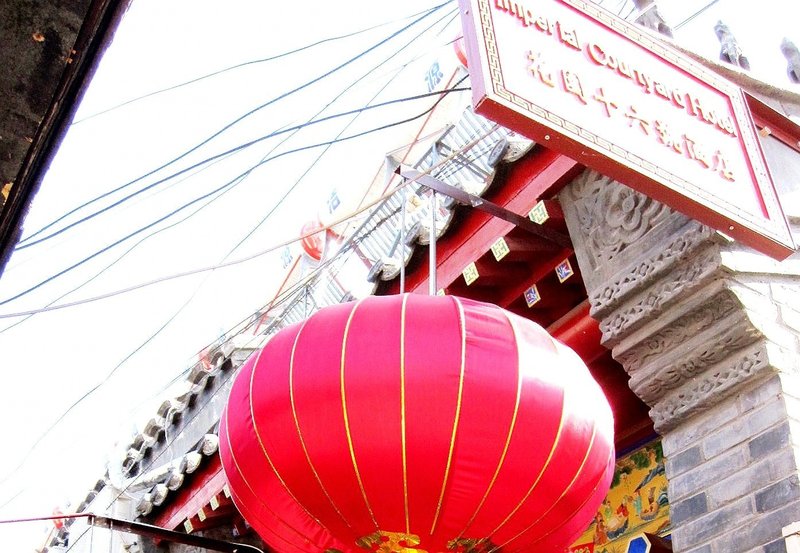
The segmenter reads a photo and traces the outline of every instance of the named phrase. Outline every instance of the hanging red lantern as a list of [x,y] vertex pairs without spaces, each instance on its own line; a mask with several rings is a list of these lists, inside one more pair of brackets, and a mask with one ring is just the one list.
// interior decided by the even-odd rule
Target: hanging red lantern
[[614,470],[613,419],[607,401],[579,357],[532,322],[491,305],[449,296],[404,295],[375,297],[323,309],[304,322],[282,330],[243,366],[233,385],[220,427],[220,452],[232,497],[245,518],[274,549],[283,552],[426,552],[562,551],[586,529],[607,491]]
[[306,223],[302,226],[300,233],[302,237],[301,244],[304,252],[314,261],[320,261],[322,257],[325,244],[325,234],[322,223],[318,220],[314,220]]

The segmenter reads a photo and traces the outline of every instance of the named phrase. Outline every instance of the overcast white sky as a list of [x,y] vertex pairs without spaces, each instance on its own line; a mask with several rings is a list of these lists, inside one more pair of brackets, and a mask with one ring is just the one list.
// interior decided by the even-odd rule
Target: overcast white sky
[[[312,1],[275,10],[270,3],[254,0],[135,0],[93,82],[73,126],[45,180],[25,224],[26,235],[100,193],[123,184],[168,161],[250,109],[329,70],[408,23],[405,17],[437,4],[433,0],[395,3],[354,0],[343,2]],[[115,441],[127,442],[135,424],[153,414],[164,385],[194,362],[195,354],[229,328],[267,302],[282,273],[277,254],[208,275],[193,276],[91,304],[37,315],[3,332],[22,318],[0,318],[0,344],[4,382],[0,389],[0,412],[5,421],[3,454],[0,458],[0,519],[47,515],[56,507],[79,499],[102,473]],[[216,264],[249,232],[310,163],[314,154],[289,156],[267,165],[191,219],[148,239],[97,279],[61,301],[93,296],[181,271]],[[421,57],[381,95],[381,101],[427,91],[423,74],[432,61],[450,50],[445,44],[459,34],[454,2],[347,70],[249,118],[191,157],[193,161],[292,123],[305,121],[348,85],[401,46],[423,28],[446,16],[435,28],[344,96],[327,114],[363,106],[406,62]],[[1,302],[198,195],[226,182],[264,156],[274,140],[231,158],[194,177],[157,188],[92,221],[13,256],[0,283]],[[261,227],[231,258],[243,257],[297,235],[303,222],[313,218],[333,187],[343,194],[361,194],[379,167],[384,153],[403,143],[418,124],[395,133],[386,133],[334,148],[269,222]],[[775,18],[776,13],[796,13],[795,0],[765,0],[756,5],[736,0],[721,0],[678,32],[676,37],[716,59],[719,50],[712,26],[721,16],[733,30],[758,74],[789,87],[779,43],[791,30],[791,18]],[[138,240],[131,240],[30,294],[0,306],[0,316],[42,307],[96,274]],[[233,65],[278,54],[319,40],[393,21],[390,25],[274,62],[254,64],[90,118],[85,118],[130,99]],[[25,552],[39,545],[47,524],[0,526],[0,542]],[[112,378],[54,427],[53,422],[192,299],[164,331],[119,367]],[[348,134],[419,112],[431,103],[427,101],[391,109],[358,120]],[[661,11],[673,26],[701,8],[702,3],[686,0],[662,0]],[[343,124],[339,122],[296,136],[285,149],[332,138]],[[614,10],[621,2],[608,0],[604,4]]]

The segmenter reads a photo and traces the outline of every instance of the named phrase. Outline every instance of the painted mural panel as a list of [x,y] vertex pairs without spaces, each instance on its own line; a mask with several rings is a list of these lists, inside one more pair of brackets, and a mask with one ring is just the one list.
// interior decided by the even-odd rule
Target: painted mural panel
[[606,498],[595,516],[594,522],[569,550],[570,553],[625,553],[629,541],[633,535],[643,532],[663,536],[670,533],[669,507],[663,454],[660,441],[655,441],[618,459],[611,488]]

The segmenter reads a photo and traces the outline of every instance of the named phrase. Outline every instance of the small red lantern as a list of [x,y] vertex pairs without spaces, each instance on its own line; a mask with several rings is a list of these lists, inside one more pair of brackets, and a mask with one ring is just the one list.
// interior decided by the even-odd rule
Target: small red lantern
[[320,261],[322,257],[325,244],[325,234],[322,223],[318,220],[314,220],[306,223],[302,226],[300,233],[302,237],[301,244],[304,252],[314,261]]
[[243,366],[233,385],[221,423],[221,457],[234,502],[251,525],[275,549],[282,552],[427,552],[562,551],[586,529],[609,487],[614,463],[612,414],[604,395],[578,356],[531,322],[491,305],[450,296],[403,295],[375,297],[322,309],[305,322],[284,329]]

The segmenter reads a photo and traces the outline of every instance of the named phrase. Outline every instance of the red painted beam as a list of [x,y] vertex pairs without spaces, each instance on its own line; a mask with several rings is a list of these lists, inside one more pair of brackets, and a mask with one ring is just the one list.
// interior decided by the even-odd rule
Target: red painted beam
[[600,342],[601,334],[598,322],[589,315],[590,306],[588,299],[574,308],[560,319],[548,327],[548,332],[563,343],[573,349],[582,359],[588,365],[608,351]]
[[172,530],[182,525],[184,521],[193,517],[204,507],[210,503],[211,499],[221,492],[226,482],[219,457],[216,453],[209,459],[205,460],[204,464],[191,476],[191,480],[182,486],[175,496],[168,501],[168,504],[158,515],[152,523],[156,526]]
[[[552,151],[539,147],[530,154],[510,167],[503,182],[496,184],[498,191],[488,199],[497,204],[520,215],[526,215],[542,195],[570,181],[582,168],[576,161]],[[476,210],[471,210],[458,228],[446,233],[437,243],[437,285],[444,289],[457,279],[468,264],[480,258],[500,236],[508,234],[515,225]],[[425,294],[428,286],[428,264],[406,275],[406,291]],[[399,293],[399,280],[394,280],[386,293]]]

